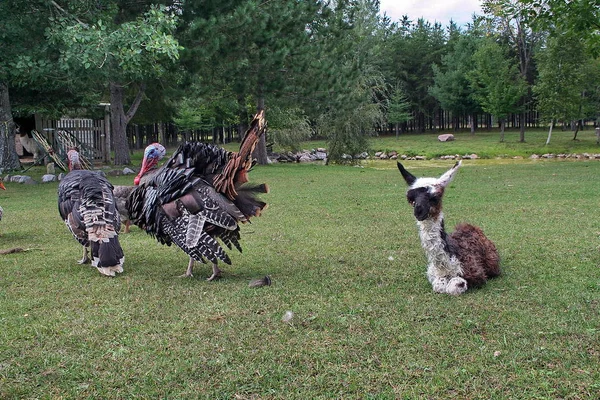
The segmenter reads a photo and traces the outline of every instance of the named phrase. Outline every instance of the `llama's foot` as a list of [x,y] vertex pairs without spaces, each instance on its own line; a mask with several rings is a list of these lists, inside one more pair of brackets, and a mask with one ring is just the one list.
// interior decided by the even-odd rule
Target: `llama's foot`
[[432,287],[434,292],[439,293],[444,293],[452,295],[459,295],[463,293],[467,290],[467,281],[460,277],[447,278],[449,277],[438,277],[431,280]]
[[446,292],[451,295],[459,295],[463,293],[467,290],[467,284],[466,280],[460,277],[454,277],[448,281]]

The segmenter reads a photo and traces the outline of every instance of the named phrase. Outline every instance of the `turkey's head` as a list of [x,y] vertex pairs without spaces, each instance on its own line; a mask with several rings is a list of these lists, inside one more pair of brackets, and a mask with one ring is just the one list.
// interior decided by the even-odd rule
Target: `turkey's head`
[[79,155],[79,154],[76,148],[73,148],[69,150],[67,154],[68,164],[69,171],[83,169]]
[[161,159],[165,156],[166,152],[165,147],[158,143],[153,143],[145,148],[141,169],[139,173],[134,179],[134,185],[139,185],[141,178],[151,169],[155,167]]

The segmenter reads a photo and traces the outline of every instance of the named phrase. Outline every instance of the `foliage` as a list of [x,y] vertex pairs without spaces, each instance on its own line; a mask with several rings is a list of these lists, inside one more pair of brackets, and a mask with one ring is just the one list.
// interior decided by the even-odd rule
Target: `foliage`
[[[0,256],[1,346],[0,398],[278,398],[294,399],[355,398],[452,398],[489,399],[596,398],[600,392],[598,364],[598,283],[593,278],[598,269],[597,229],[592,229],[598,198],[594,190],[600,170],[600,162],[528,162],[491,160],[466,162],[443,198],[447,229],[464,220],[479,225],[496,244],[502,257],[503,276],[458,298],[434,294],[425,276],[426,262],[410,207],[403,199],[405,187],[392,160],[375,168],[350,168],[342,166],[289,165],[256,166],[250,175],[251,182],[268,182],[272,190],[264,199],[270,204],[264,215],[241,227],[244,253],[230,252],[233,265],[225,267],[224,278],[217,282],[205,282],[210,266],[196,265],[194,279],[177,278],[186,268],[187,258],[176,248],[161,246],[137,228],[119,237],[126,254],[124,275],[108,280],[89,267],[75,264],[81,250],[58,216],[55,206],[57,184],[24,185],[8,184],[0,199],[5,212],[0,226],[2,249],[21,247],[30,251]],[[439,176],[452,162],[416,162],[405,163],[417,176]],[[273,286],[249,289],[249,280],[269,274]],[[131,177],[110,177],[114,184],[130,184]],[[289,324],[280,320],[288,309],[294,313]],[[29,170],[37,180],[44,172],[41,168]]]
[[429,88],[429,93],[437,99],[443,109],[451,111],[457,115],[472,114],[480,109],[473,95],[473,90],[469,82],[468,77],[474,67],[473,56],[478,47],[477,37],[471,34],[464,34],[457,37],[451,51],[442,57],[441,65],[433,64],[434,85]]
[[577,38],[571,38],[565,34],[548,40],[546,48],[538,54],[538,80],[533,88],[537,98],[538,109],[546,122],[553,123],[558,120],[567,123],[582,117],[585,81],[582,71],[584,65],[581,61],[583,53],[583,48],[581,40]]
[[527,87],[516,66],[503,48],[492,39],[488,39],[482,46],[478,48],[473,56],[474,68],[468,75],[475,99],[479,102],[483,110],[497,117],[500,121],[504,121],[509,114],[518,111],[520,106],[520,100],[526,92]]
[[539,29],[549,31],[554,36],[565,34],[581,38],[586,43],[588,50],[596,56],[600,55],[600,3],[596,0],[577,0],[573,1],[561,0],[518,0],[527,11],[527,16]]
[[300,143],[308,140],[313,136],[314,132],[309,119],[303,111],[299,109],[281,109],[277,107],[272,107],[268,109],[268,129],[270,137],[278,146],[286,150],[296,151],[299,150]]
[[413,118],[412,114],[410,111],[410,104],[408,98],[404,92],[401,87],[396,87],[393,91],[391,95],[388,103],[387,120],[390,123],[396,124],[403,123],[409,121]]

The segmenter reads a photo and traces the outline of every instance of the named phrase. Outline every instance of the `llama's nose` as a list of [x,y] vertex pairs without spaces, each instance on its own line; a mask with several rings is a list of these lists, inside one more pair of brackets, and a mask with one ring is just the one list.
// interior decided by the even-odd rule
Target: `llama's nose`
[[416,205],[414,209],[414,214],[417,220],[422,221],[426,219],[427,219],[429,212],[428,208]]

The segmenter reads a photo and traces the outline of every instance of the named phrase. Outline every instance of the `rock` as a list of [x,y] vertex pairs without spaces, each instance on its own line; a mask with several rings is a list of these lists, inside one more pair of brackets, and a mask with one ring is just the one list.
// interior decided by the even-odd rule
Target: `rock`
[[61,172],[58,176],[58,181],[60,181],[64,178],[65,174]]
[[44,183],[55,182],[57,179],[56,175],[52,174],[46,174],[42,176],[42,182]]
[[125,175],[135,174],[135,173],[132,169],[125,167],[122,172],[124,176]]
[[51,162],[46,165],[47,174],[55,175],[55,164],[52,162]]
[[443,134],[438,136],[438,140],[441,142],[444,142],[456,140],[455,139],[453,134]]
[[327,158],[327,154],[328,153],[317,150],[314,155],[317,160],[326,160]]
[[396,154],[394,154],[390,156],[391,161],[392,160],[396,160],[398,159],[398,155]]
[[528,158],[533,159],[538,159],[540,158],[539,155],[535,154],[533,154]]
[[31,177],[23,175],[16,175],[10,177],[10,182],[24,184],[36,184],[36,183]]
[[382,154],[384,154],[383,152],[379,151],[377,152],[376,152],[374,156],[377,158],[380,158]]
[[302,153],[298,159],[298,162],[310,162],[314,161],[310,154],[306,153],[303,154]]
[[414,159],[417,160],[425,160],[428,159],[424,156],[415,156]]

